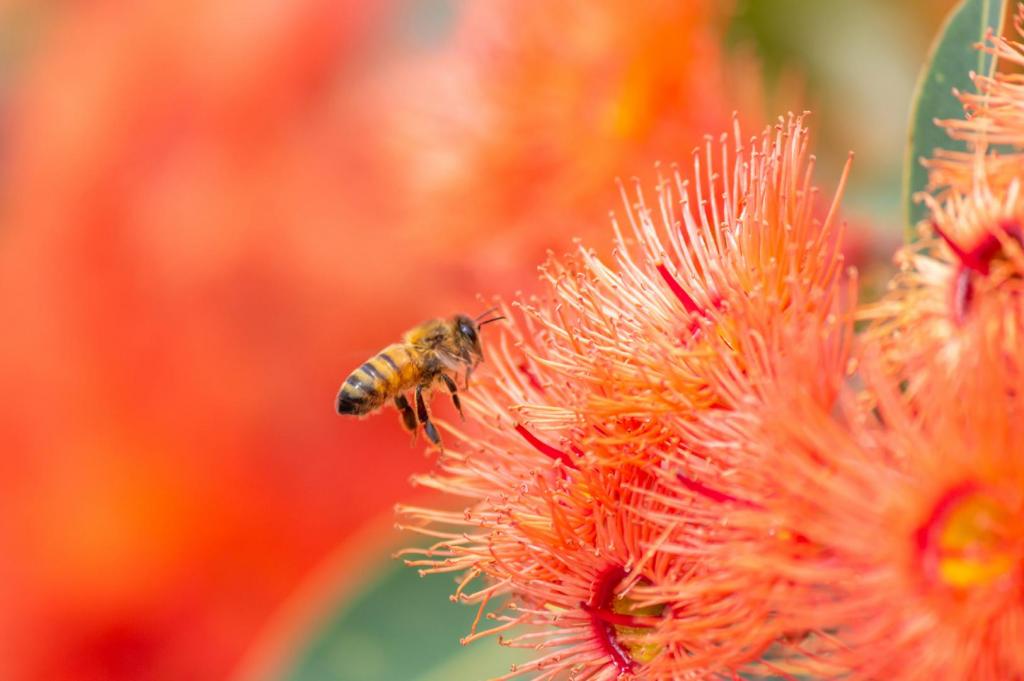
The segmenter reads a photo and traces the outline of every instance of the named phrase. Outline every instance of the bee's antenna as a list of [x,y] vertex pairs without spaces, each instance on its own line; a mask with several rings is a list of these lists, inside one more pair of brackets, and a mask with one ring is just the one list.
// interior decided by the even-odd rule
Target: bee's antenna
[[477,324],[478,328],[486,324],[497,321],[506,319],[505,315],[492,318],[482,321]]
[[496,306],[489,309],[478,315],[475,319],[475,321],[479,320],[491,313],[497,311],[499,308]]

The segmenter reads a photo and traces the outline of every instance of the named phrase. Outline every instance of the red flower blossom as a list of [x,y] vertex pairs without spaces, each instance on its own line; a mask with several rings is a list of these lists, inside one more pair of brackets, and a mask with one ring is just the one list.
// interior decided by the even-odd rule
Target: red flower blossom
[[472,594],[460,586],[459,597],[483,604],[508,593],[517,609],[496,615],[501,633],[526,624],[544,624],[544,630],[511,638],[514,645],[563,646],[513,673],[540,672],[543,679],[571,672],[579,678],[703,678],[709,674],[732,675],[751,666],[798,627],[773,612],[775,584],[747,574],[717,572],[711,559],[740,537],[729,526],[733,514],[760,512],[762,490],[745,487],[755,408],[783,367],[792,367],[796,337],[808,362],[801,386],[828,408],[846,371],[852,280],[844,279],[834,204],[822,222],[816,221],[804,119],[794,116],[746,143],[737,130],[695,153],[693,177],[659,183],[657,211],[645,205],[642,194],[627,209],[628,229],[616,225],[614,264],[608,265],[586,248],[563,260],[551,259],[542,271],[551,297],[521,303],[520,321],[488,345],[488,371],[476,375],[465,409],[488,428],[481,436],[447,426],[461,443],[442,454],[439,473],[416,479],[422,484],[469,500],[465,513],[402,508],[406,522],[439,541],[414,563],[429,572],[464,572],[464,585],[481,575],[489,579]]
[[[922,226],[923,238],[904,248],[895,256],[901,268],[883,299],[863,310],[863,316],[874,321],[865,335],[864,344],[876,347],[886,358],[891,370],[906,378],[910,396],[928,389],[923,382],[930,377],[941,382],[933,389],[954,390],[964,376],[964,361],[979,350],[970,343],[977,341],[1002,347],[1009,362],[1017,362],[1018,331],[1024,321],[1024,206],[1016,180],[1001,189],[988,184],[988,163],[982,155],[975,156],[975,183],[969,191],[950,190],[942,203],[928,194],[922,197],[931,209],[930,223]],[[925,370],[938,361],[942,370]]]
[[[663,620],[664,603],[659,601],[658,586],[679,578],[667,556],[656,551],[661,529],[640,520],[650,500],[632,486],[650,484],[650,478],[637,469],[608,470],[598,474],[571,469],[567,475],[551,475],[555,464],[541,465],[504,494],[485,499],[464,513],[446,513],[405,507],[400,511],[414,522],[443,523],[457,528],[453,531],[421,530],[442,540],[432,549],[405,551],[406,555],[422,553],[422,558],[408,561],[426,572],[467,571],[455,597],[464,602],[478,604],[480,614],[464,644],[482,636],[501,633],[503,644],[538,649],[538,657],[503,678],[534,672],[536,679],[549,679],[571,671],[578,678],[614,678],[634,672],[639,665],[661,652],[658,642],[648,636]],[[451,475],[470,463],[471,455],[455,455],[444,460],[442,468]],[[465,493],[454,481],[441,487],[450,492]],[[541,630],[519,631],[520,626],[541,625]],[[493,604],[509,593],[513,596],[496,608]],[[636,518],[623,510],[637,504]],[[485,615],[493,624],[480,624]],[[473,581],[480,577],[487,578],[482,584]]]
[[830,402],[834,379],[844,373],[849,336],[848,319],[839,313],[853,302],[853,280],[844,278],[836,211],[840,190],[823,222],[816,218],[813,207],[818,192],[809,182],[814,163],[808,160],[807,134],[802,118],[792,118],[745,143],[738,130],[694,154],[693,174],[687,179],[678,171],[658,185],[656,206],[649,206],[641,192],[626,203],[627,226],[616,225],[614,267],[606,264],[585,248],[563,260],[551,259],[543,269],[551,299],[525,304],[533,325],[524,361],[539,364],[531,375],[542,376],[543,399],[519,405],[523,417],[547,428],[583,427],[588,441],[622,458],[679,457],[679,442],[688,448],[718,440],[733,411],[756,396],[760,382],[773,380],[776,358],[785,353],[786,335],[798,328],[807,333],[807,351],[820,359],[818,390],[823,403]]
[[799,388],[783,389],[769,410],[770,422],[758,444],[763,448],[762,487],[773,490],[764,514],[747,514],[750,531],[785,527],[821,550],[815,554],[796,554],[781,544],[733,545],[723,563],[756,569],[790,586],[778,593],[777,610],[806,628],[806,640],[785,667],[818,678],[879,679],[1012,679],[1024,674],[1024,657],[1018,642],[1024,614],[1024,405],[1019,390],[1021,371],[1007,367],[1003,355],[975,341],[978,352],[961,361],[965,375],[955,392],[932,390],[908,401],[897,378],[872,365],[864,372],[874,411],[862,414],[852,401],[842,423],[802,394]]

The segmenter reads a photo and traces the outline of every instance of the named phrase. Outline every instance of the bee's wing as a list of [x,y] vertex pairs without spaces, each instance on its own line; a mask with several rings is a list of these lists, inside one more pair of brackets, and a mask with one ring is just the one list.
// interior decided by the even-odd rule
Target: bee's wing
[[466,364],[466,359],[460,356],[442,349],[438,349],[436,355],[439,359],[442,365],[447,369],[451,371],[457,371],[463,368]]

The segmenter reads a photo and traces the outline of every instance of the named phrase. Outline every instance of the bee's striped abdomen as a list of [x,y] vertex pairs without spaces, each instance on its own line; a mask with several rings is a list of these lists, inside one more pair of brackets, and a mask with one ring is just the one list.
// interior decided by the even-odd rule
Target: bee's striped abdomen
[[375,410],[391,397],[415,383],[418,371],[412,355],[402,344],[393,344],[365,363],[350,375],[340,389],[337,401],[337,411],[341,414],[363,415]]
[[368,380],[360,369],[349,376],[339,391],[337,401],[337,410],[339,414],[345,414],[362,415],[374,410],[383,402],[384,397],[369,379]]
[[396,343],[387,347],[367,363],[372,365],[386,377],[391,394],[411,388],[417,384],[421,376],[421,369],[416,359],[417,353],[413,347],[402,343]]

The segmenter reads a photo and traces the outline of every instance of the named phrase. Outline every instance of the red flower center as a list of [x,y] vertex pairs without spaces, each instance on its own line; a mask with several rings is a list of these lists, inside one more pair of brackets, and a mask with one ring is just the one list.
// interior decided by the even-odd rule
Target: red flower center
[[610,566],[600,573],[594,583],[589,601],[581,604],[581,608],[590,615],[595,636],[620,673],[632,672],[638,662],[649,662],[660,650],[658,646],[641,642],[622,643],[619,636],[635,634],[654,627],[663,610],[661,605],[638,608],[628,597],[616,596],[615,591],[627,574],[622,566]]
[[[988,232],[971,248],[965,249],[941,229],[937,224],[933,223],[933,228],[938,236],[944,241],[960,262],[959,268],[954,278],[952,307],[954,320],[960,325],[964,322],[974,299],[974,284],[976,276],[988,276],[992,265],[1003,253],[1004,245],[997,232]],[[1017,220],[1007,220],[999,224],[998,231],[1019,245],[1024,245],[1024,232]]]

